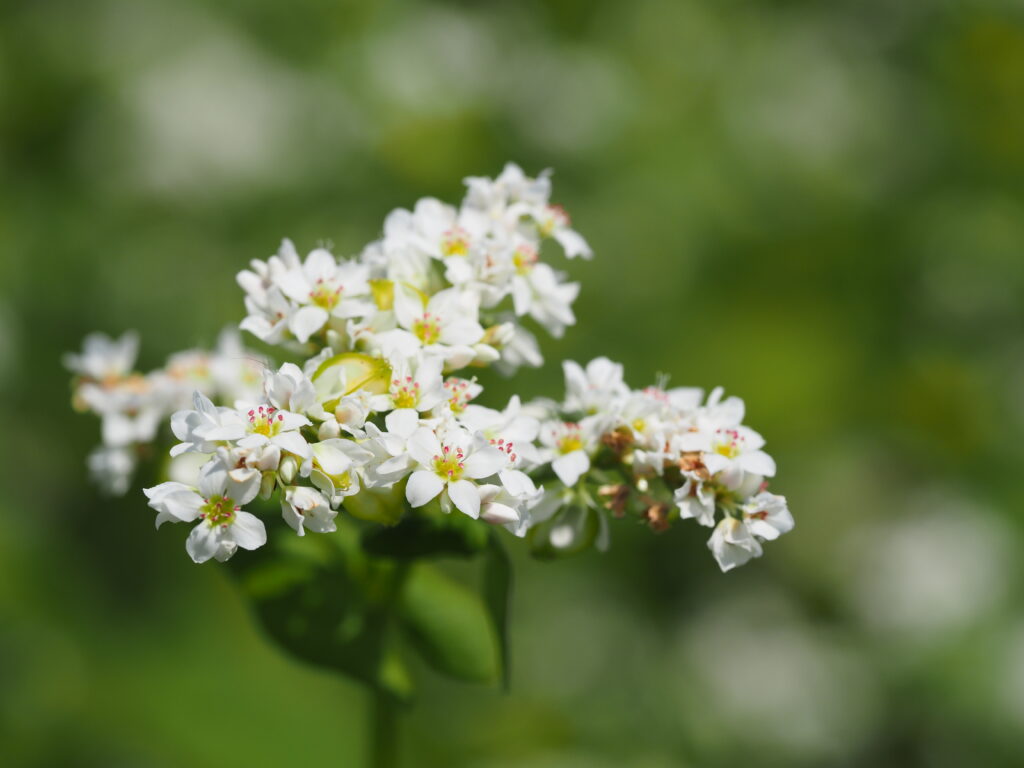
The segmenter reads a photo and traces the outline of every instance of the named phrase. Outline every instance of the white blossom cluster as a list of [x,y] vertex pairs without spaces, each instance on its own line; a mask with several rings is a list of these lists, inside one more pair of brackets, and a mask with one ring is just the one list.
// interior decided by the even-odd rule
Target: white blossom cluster
[[128,490],[140,457],[157,437],[161,425],[174,412],[188,405],[196,391],[225,400],[255,397],[260,390],[266,362],[257,354],[244,349],[237,329],[224,329],[214,350],[191,349],[173,354],[162,368],[144,374],[135,370],[139,337],[132,331],[117,340],[98,333],[87,335],[81,354],[65,354],[64,364],[73,374],[73,404],[76,410],[92,412],[101,418],[101,444],[90,453],[88,464],[93,479],[107,492],[121,496]]
[[[774,461],[763,449],[765,442],[758,433],[742,424],[746,407],[739,397],[723,398],[723,390],[717,387],[705,398],[702,389],[654,386],[632,391],[624,382],[622,365],[598,357],[584,368],[572,361],[563,363],[567,393],[562,403],[540,402],[533,407],[543,415],[539,434],[540,456],[560,484],[549,503],[539,505],[556,519],[547,528],[550,543],[557,548],[571,548],[586,531],[586,517],[565,502],[567,493],[576,488],[582,506],[602,507],[618,517],[636,513],[656,531],[665,530],[674,518],[691,519],[714,530],[707,544],[724,572],[762,555],[762,542],[775,539],[795,526],[784,497],[767,492],[767,483],[777,469]],[[603,547],[605,520],[599,519],[594,542]],[[591,487],[601,502],[594,500]]]
[[[758,434],[743,426],[743,402],[716,389],[705,401],[700,390],[651,388],[632,392],[623,382],[622,367],[601,357],[585,367],[565,362],[567,393],[563,403],[541,400],[524,404],[516,396],[501,410],[476,403],[483,388],[463,369],[495,365],[506,371],[542,362],[534,335],[522,325],[526,318],[557,336],[575,321],[571,306],[579,289],[541,259],[542,248],[553,239],[568,258],[592,254],[561,208],[550,203],[550,175],[529,178],[512,163],[495,179],[467,178],[468,192],[458,209],[431,198],[387,216],[382,236],[354,259],[340,259],[321,247],[301,259],[289,240],[268,261],[255,261],[238,275],[248,313],[240,327],[297,359],[264,372],[259,389],[229,386],[213,374],[216,355],[207,359],[208,382],[195,381],[192,403],[172,413],[173,457],[195,456],[202,463],[194,477],[168,481],[145,491],[158,522],[194,522],[186,547],[195,562],[229,559],[239,547],[252,550],[267,542],[264,520],[243,508],[258,497],[278,499],[283,519],[296,534],[333,532],[340,509],[354,510],[369,496],[402,506],[408,516],[430,505],[528,535],[537,551],[569,551],[607,544],[607,516],[635,514],[659,531],[680,516],[715,528],[709,546],[724,571],[761,554],[761,541],[773,539],[793,526],[784,498],[763,490],[776,469]],[[115,344],[90,336],[84,354],[67,361],[81,377],[75,395],[104,418],[104,450],[128,448],[151,441],[171,399],[151,394],[131,400],[129,390],[156,391],[174,367],[143,378],[130,373],[136,345],[131,336]]]

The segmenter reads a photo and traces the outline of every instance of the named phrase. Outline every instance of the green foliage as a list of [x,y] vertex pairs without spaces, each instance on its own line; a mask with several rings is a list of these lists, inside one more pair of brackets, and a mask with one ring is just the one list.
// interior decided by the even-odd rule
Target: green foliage
[[[250,558],[235,558],[229,562],[265,631],[284,651],[303,661],[340,672],[399,702],[412,699],[414,688],[408,665],[408,651],[415,651],[439,673],[467,682],[492,683],[507,679],[507,630],[511,569],[499,542],[486,527],[459,514],[446,515],[438,509],[411,514],[398,504],[391,517],[407,514],[395,527],[365,526],[342,520],[338,531],[331,536],[277,537]],[[446,556],[470,557],[482,554],[483,574],[479,586],[459,583],[426,560]]]

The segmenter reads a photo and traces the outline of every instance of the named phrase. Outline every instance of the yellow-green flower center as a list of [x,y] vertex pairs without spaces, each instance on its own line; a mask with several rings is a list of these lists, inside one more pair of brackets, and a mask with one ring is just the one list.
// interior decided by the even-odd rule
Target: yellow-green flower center
[[412,332],[423,344],[428,345],[437,343],[440,336],[440,324],[437,317],[426,311],[422,316],[414,321],[412,325]]
[[460,227],[456,227],[446,232],[445,232],[442,238],[441,247],[442,254],[447,257],[454,256],[463,256],[467,255],[470,244],[468,233]]
[[207,500],[205,504],[200,509],[200,518],[206,521],[210,527],[222,526],[227,527],[235,521],[235,513],[239,509],[231,498],[223,496],[214,496]]
[[418,404],[420,397],[420,383],[413,381],[412,376],[406,376],[404,380],[396,378],[392,380],[391,393],[395,408],[414,408]]
[[284,418],[282,414],[278,413],[277,409],[271,406],[261,406],[248,412],[248,417],[250,424],[250,432],[256,434],[260,434],[270,438],[280,432],[280,425]]
[[446,445],[442,447],[442,453],[433,457],[433,463],[435,472],[444,479],[451,482],[458,481],[462,476],[464,468],[464,455],[461,448],[454,449]]
[[324,282],[322,278],[318,278],[308,297],[312,303],[330,312],[336,306],[340,299],[342,291],[342,286],[338,286],[334,287]]

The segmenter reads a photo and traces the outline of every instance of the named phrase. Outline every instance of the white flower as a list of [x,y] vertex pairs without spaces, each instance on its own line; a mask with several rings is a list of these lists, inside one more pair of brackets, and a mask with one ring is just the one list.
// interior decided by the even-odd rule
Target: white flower
[[265,262],[256,259],[250,263],[251,269],[239,272],[235,280],[245,292],[245,305],[248,314],[239,327],[248,331],[267,343],[274,344],[281,343],[288,331],[288,324],[292,311],[292,305],[282,292],[278,281],[291,269],[301,268],[300,260],[292,242],[284,238],[277,254]]
[[75,374],[96,382],[110,382],[124,378],[132,372],[138,352],[138,335],[134,332],[127,332],[118,339],[113,339],[101,333],[92,333],[85,337],[82,354],[67,353],[63,358],[64,365]]
[[303,476],[308,476],[311,482],[326,495],[330,504],[335,507],[342,502],[343,498],[358,493],[360,489],[359,472],[374,456],[371,451],[352,440],[336,438],[331,438],[311,445],[311,458],[304,462],[300,470]]
[[621,364],[615,363],[604,357],[599,357],[589,362],[585,370],[578,364],[572,361],[562,362],[566,384],[566,396],[564,406],[567,411],[594,414],[609,410],[616,400],[628,394],[629,390],[623,380],[623,368]]
[[795,522],[789,510],[785,497],[766,492],[760,492],[745,503],[742,508],[748,527],[753,535],[767,541],[774,540],[781,535],[790,531],[794,528]]
[[709,527],[714,526],[714,516],[716,504],[716,493],[709,483],[704,482],[704,477],[698,472],[684,472],[683,475],[686,479],[683,485],[674,492],[674,500],[680,511],[681,519],[694,519],[701,525]]
[[751,532],[745,521],[727,515],[716,527],[707,545],[724,573],[736,567],[744,564],[754,557],[760,557],[763,552],[761,545]]
[[87,461],[90,474],[93,480],[99,484],[102,489],[108,493],[120,496],[125,494],[128,489],[137,464],[136,452],[130,448],[122,447],[101,446],[94,449],[90,454]]
[[516,252],[516,274],[512,280],[513,307],[517,316],[528,315],[544,327],[555,337],[561,337],[566,327],[575,324],[572,304],[578,296],[580,287],[578,283],[561,282],[557,273],[547,264],[536,262],[536,251],[527,251],[521,246]]
[[344,318],[363,316],[376,310],[373,302],[369,300],[370,288],[368,282],[369,268],[357,262],[338,263],[332,254],[319,247],[310,253],[301,267],[295,265],[277,279],[281,292],[299,307],[288,317],[288,328],[298,341],[304,343],[315,333],[325,326],[331,317]]
[[227,467],[221,459],[215,458],[204,466],[200,474],[198,489],[174,482],[167,482],[145,490],[150,506],[157,511],[156,527],[167,521],[184,522],[199,521],[188,537],[186,548],[194,562],[201,563],[213,558],[222,561],[229,559],[239,547],[250,550],[258,548],[266,542],[265,526],[257,517],[240,509],[257,495],[260,485],[258,477],[254,477],[241,484],[232,480]]
[[448,501],[467,516],[478,518],[480,510],[480,497],[475,484],[470,481],[489,477],[499,472],[507,463],[506,456],[491,445],[474,446],[468,434],[461,430],[448,430],[444,436],[444,442],[430,429],[420,428],[413,435],[408,443],[409,455],[421,467],[410,475],[406,489],[406,499],[413,508],[421,507],[445,491],[447,499],[442,498],[442,506]]
[[171,422],[172,432],[181,442],[170,450],[171,457],[187,452],[212,453],[225,442],[239,440],[247,434],[246,422],[242,415],[232,408],[215,406],[210,399],[196,390],[193,397],[194,410],[185,410],[174,413]]
[[247,420],[244,424],[246,435],[236,442],[241,448],[255,449],[270,443],[305,460],[311,456],[310,446],[300,432],[301,427],[311,425],[309,419],[302,415],[278,409],[268,404],[261,405],[240,403],[239,407]]
[[421,294],[402,285],[396,285],[394,295],[394,314],[402,330],[389,331],[377,335],[383,350],[393,352],[389,356],[414,356],[421,347],[424,354],[441,355],[451,369],[462,368],[477,355],[472,346],[481,340],[484,331],[478,321],[478,301],[470,292],[452,288],[438,292],[426,300]]
[[530,213],[534,219],[542,236],[554,238],[562,247],[567,257],[571,259],[580,256],[586,259],[592,258],[593,252],[584,238],[571,227],[570,217],[562,207],[557,205],[544,205],[530,209]]
[[794,522],[783,497],[763,492],[752,498],[741,507],[742,519],[727,515],[718,525],[707,543],[723,573],[764,554],[760,541],[773,540],[794,528]]
[[531,493],[518,496],[510,493],[507,487],[491,484],[477,486],[480,497],[480,519],[494,525],[501,525],[518,537],[524,537],[530,525],[530,507],[538,503],[543,495],[543,490],[534,488]]
[[319,533],[333,532],[337,530],[334,520],[338,513],[319,491],[304,486],[286,488],[281,503],[282,515],[287,524],[294,529],[299,536],[304,536],[306,529]]
[[286,363],[276,372],[267,372],[264,381],[264,392],[269,403],[279,409],[300,414],[307,414],[317,406],[317,394],[311,381],[296,364]]
[[529,466],[533,466],[541,460],[534,442],[540,433],[540,421],[531,415],[525,413],[519,397],[513,396],[504,410],[500,411],[474,404],[466,405],[457,415],[458,421],[472,433],[481,435],[493,445],[500,447],[510,444],[514,446],[517,458],[522,460]]
[[417,363],[414,358],[400,361],[392,365],[392,373],[387,392],[371,398],[370,403],[372,410],[379,412],[408,409],[417,412],[428,412],[436,406],[446,397],[442,375],[443,360],[438,356],[423,356]]
[[702,460],[712,475],[730,470],[738,470],[768,477],[774,476],[776,469],[775,461],[761,449],[766,442],[757,432],[742,426],[731,428],[720,428],[708,437]]
[[546,422],[540,430],[540,441],[547,449],[542,456],[551,463],[552,469],[566,487],[573,487],[582,476],[590,470],[590,452],[596,448],[596,444],[590,422]]

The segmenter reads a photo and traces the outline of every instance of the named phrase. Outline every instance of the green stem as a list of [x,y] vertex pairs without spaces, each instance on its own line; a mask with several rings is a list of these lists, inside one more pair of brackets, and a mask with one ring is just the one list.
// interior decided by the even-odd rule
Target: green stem
[[383,691],[376,691],[373,695],[373,701],[370,728],[370,768],[397,768],[399,752],[398,747],[398,707],[393,698]]

